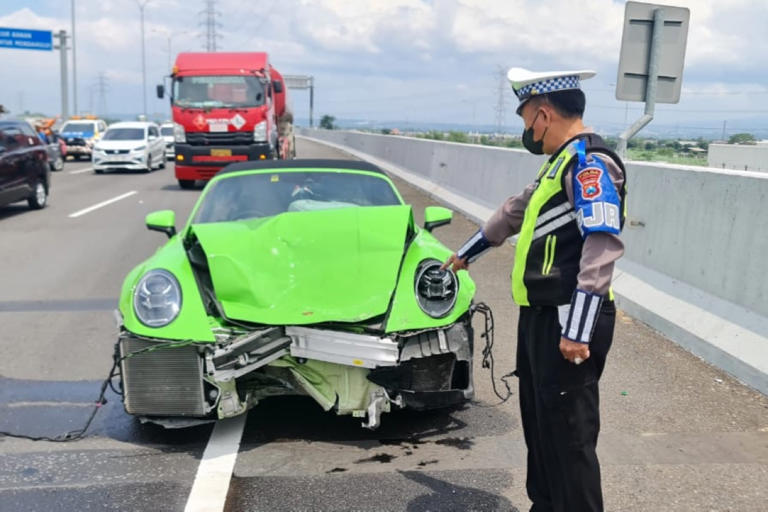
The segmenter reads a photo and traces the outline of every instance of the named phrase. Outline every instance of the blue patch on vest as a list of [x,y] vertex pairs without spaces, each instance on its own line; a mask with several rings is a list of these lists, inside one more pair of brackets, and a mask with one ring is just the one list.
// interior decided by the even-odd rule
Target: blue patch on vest
[[606,165],[598,156],[586,154],[586,142],[582,139],[576,145],[578,159],[573,171],[573,188],[574,206],[577,213],[577,223],[583,238],[593,232],[606,232],[619,235],[621,228],[621,202]]

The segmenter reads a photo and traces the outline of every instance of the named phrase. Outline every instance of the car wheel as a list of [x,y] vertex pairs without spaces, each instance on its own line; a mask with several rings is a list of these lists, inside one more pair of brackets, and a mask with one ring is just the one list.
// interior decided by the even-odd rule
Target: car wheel
[[101,169],[94,169],[94,173],[97,174],[103,174],[104,171]]
[[35,184],[32,196],[28,198],[28,203],[30,208],[35,209],[41,209],[45,207],[47,203],[48,197],[48,192],[43,181],[39,177]]
[[58,171],[62,170],[64,165],[64,161],[63,157],[60,155],[56,157],[56,159],[52,162],[51,163],[51,171]]
[[166,161],[164,153],[160,155],[160,158],[159,169],[165,169],[166,167]]
[[178,180],[179,186],[183,189],[193,189],[195,184],[195,180],[180,180],[182,179]]

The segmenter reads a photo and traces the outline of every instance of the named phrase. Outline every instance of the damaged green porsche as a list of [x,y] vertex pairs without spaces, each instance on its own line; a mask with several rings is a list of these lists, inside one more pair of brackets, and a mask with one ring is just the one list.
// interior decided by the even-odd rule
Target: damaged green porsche
[[176,232],[173,210],[150,213],[146,219],[148,229],[166,232],[170,240],[125,277],[119,305],[120,331],[117,348],[124,405],[127,413],[171,427],[241,415],[267,397],[283,395],[310,395],[323,409],[364,419],[363,427],[377,428],[381,415],[395,407],[426,409],[462,404],[473,396],[471,316],[475,286],[467,273],[439,269],[451,252],[431,234],[432,228],[449,223],[453,212],[442,207],[427,207],[424,227],[415,225],[411,207],[406,205],[393,183],[380,169],[363,161],[292,160],[232,164],[211,180],[202,193],[185,226]]

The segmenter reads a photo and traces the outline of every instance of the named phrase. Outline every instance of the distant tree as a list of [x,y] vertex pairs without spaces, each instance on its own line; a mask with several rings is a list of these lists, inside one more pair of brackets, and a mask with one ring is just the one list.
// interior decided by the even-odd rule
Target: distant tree
[[331,130],[335,129],[336,128],[334,124],[335,120],[335,117],[330,115],[324,115],[321,117],[320,124],[320,128]]
[[752,134],[748,133],[738,133],[729,137],[728,144],[750,144],[755,143],[756,139]]
[[380,130],[380,132],[381,134],[388,135],[392,133],[392,130],[389,128],[384,128]]
[[457,131],[450,131],[445,139],[452,142],[466,143],[469,142],[467,134],[463,132]]

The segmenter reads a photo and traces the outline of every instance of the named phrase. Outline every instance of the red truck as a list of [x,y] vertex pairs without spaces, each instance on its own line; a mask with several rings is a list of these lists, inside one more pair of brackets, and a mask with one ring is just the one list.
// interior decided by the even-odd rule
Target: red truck
[[[181,188],[192,188],[196,180],[209,180],[222,168],[232,162],[281,158],[292,158],[295,154],[293,142],[292,116],[287,108],[285,84],[281,75],[269,62],[267,52],[218,53],[180,53],[172,70],[170,98],[174,127],[175,161],[175,174]],[[161,99],[165,93],[164,85],[158,85],[157,92]]]

